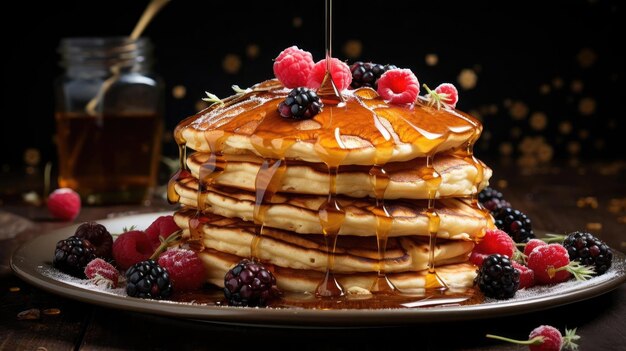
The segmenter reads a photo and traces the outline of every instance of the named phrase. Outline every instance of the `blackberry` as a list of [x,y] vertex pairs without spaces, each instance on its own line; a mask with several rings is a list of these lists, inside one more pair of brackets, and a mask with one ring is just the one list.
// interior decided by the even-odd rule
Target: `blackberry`
[[509,207],[512,205],[508,202],[509,201],[496,199],[495,198],[493,199],[485,201],[487,202],[482,203],[483,207],[490,211],[492,214],[502,208]]
[[95,252],[96,256],[107,260],[112,258],[112,252],[113,238],[106,228],[101,224],[94,222],[87,222],[80,225],[76,230],[74,236],[88,240],[95,248]]
[[478,201],[487,209],[492,212],[504,207],[511,207],[511,204],[505,200],[503,194],[499,191],[493,188],[489,187],[485,187],[478,195]]
[[172,292],[172,286],[168,272],[153,260],[149,259],[138,263],[134,265],[126,271],[126,278],[127,280],[126,291],[129,296],[134,297],[157,299],[161,299],[169,297]]
[[376,90],[377,88],[377,83],[378,79],[382,76],[382,74],[391,69],[395,69],[398,68],[394,65],[384,65],[372,63],[370,62],[366,63],[358,61],[351,65],[350,69],[352,74],[352,82],[350,86],[354,89],[362,87],[370,87]]
[[485,187],[478,195],[478,201],[482,203],[483,203],[494,198],[499,200],[503,200],[504,198],[503,194],[499,191],[491,187]]
[[569,234],[567,236],[563,242],[563,246],[567,249],[571,261],[579,261],[582,265],[589,266],[593,266],[597,275],[600,275],[606,272],[610,267],[612,263],[613,254],[612,251],[608,245],[590,233],[577,231]]
[[62,240],[57,243],[53,260],[53,266],[66,273],[79,278],[85,278],[84,269],[89,262],[96,258],[95,249],[91,243],[87,240],[72,236],[63,240]]
[[525,214],[518,210],[508,207],[503,207],[491,212],[495,220],[495,225],[500,229],[504,231],[511,236],[516,243],[524,243],[535,237],[532,227],[531,221]]
[[520,281],[520,272],[514,268],[510,259],[506,256],[498,254],[492,254],[485,259],[482,266],[479,270],[474,282],[486,296],[498,299],[507,299],[514,296],[519,287]]
[[230,306],[247,306],[251,307],[262,306],[266,306],[268,301],[278,296],[279,292],[274,275],[265,267],[260,263],[244,259],[227,272],[224,278],[224,294]]
[[298,120],[308,119],[311,118],[317,114],[322,110],[323,105],[316,93],[308,88],[299,87],[292,90],[285,99],[279,104],[278,109],[281,116],[285,118],[290,118]]

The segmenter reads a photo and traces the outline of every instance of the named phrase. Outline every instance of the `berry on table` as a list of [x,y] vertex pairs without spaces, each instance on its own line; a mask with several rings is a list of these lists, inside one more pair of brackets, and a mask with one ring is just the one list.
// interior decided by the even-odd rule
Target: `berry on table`
[[161,254],[158,260],[158,264],[168,271],[173,287],[178,291],[186,291],[200,288],[206,279],[205,268],[201,260],[195,252],[187,249],[170,249]]
[[593,266],[597,275],[603,274],[611,267],[613,255],[611,248],[605,243],[590,233],[577,231],[567,235],[563,242],[563,246],[567,249],[571,261],[577,261],[586,266]]
[[168,272],[153,260],[145,260],[134,265],[126,271],[126,276],[127,280],[126,291],[129,296],[134,297],[157,299],[161,299],[169,297],[172,292],[172,286]]
[[49,196],[47,202],[47,206],[50,213],[53,217],[66,221],[70,221],[76,218],[80,211],[81,207],[81,203],[80,196],[73,190],[69,188],[60,188],[52,192]]
[[117,265],[121,269],[127,269],[137,263],[148,259],[152,255],[154,250],[151,242],[147,235],[142,231],[134,230],[121,234],[113,243],[112,253]]
[[474,282],[486,296],[498,299],[507,299],[514,296],[519,287],[520,281],[520,272],[513,267],[512,263],[508,257],[498,254],[492,254],[485,259],[482,266],[479,270]]
[[[331,58],[330,67],[331,76],[339,93],[349,87],[352,81],[352,75],[350,69],[346,63],[336,58]],[[307,82],[306,87],[313,89],[318,89],[321,85],[326,74],[326,58],[317,62],[313,67]]]
[[315,92],[307,88],[299,87],[292,90],[285,99],[279,104],[278,109],[281,116],[285,118],[291,118],[296,120],[300,120],[312,118],[322,110],[323,104]]
[[484,236],[479,243],[475,245],[470,256],[470,262],[478,266],[481,266],[485,258],[492,254],[500,254],[509,257],[513,257],[515,249],[514,243],[508,234],[498,229],[493,230],[487,230]]
[[352,82],[350,86],[351,88],[355,89],[363,87],[370,87],[376,90],[378,86],[377,82],[381,75],[387,71],[393,69],[397,69],[396,65],[382,65],[369,62],[365,63],[361,61],[357,61],[349,67],[352,75]]
[[300,49],[295,45],[284,50],[278,55],[274,61],[273,70],[276,77],[286,88],[293,88],[306,85],[314,65],[314,62],[311,53]]
[[108,259],[112,258],[112,252],[113,238],[106,228],[101,224],[94,222],[84,222],[76,230],[74,236],[88,240],[95,248],[95,253],[97,257]]
[[116,288],[119,280],[119,273],[116,268],[109,263],[100,258],[96,258],[87,264],[84,271],[86,277],[92,282],[96,285],[100,286],[104,286],[110,288]]
[[273,273],[260,263],[244,259],[227,272],[224,278],[224,294],[230,306],[247,306],[251,307],[262,306],[266,306],[269,301],[279,295],[280,293],[276,285],[276,280]]
[[181,229],[178,226],[175,222],[172,215],[167,215],[165,216],[161,216],[151,223],[149,227],[145,229],[145,233],[148,237],[152,243],[153,249],[159,248],[162,239],[166,239],[173,233]]
[[535,279],[536,283],[541,284],[550,284],[563,282],[569,280],[572,275],[578,280],[587,280],[595,273],[592,267],[582,265],[578,262],[570,262],[569,256],[567,250],[561,244],[551,244],[543,246],[539,246],[534,249],[528,257],[527,262],[528,267],[534,271]]
[[377,91],[380,96],[386,101],[393,104],[409,104],[415,102],[420,91],[418,79],[410,69],[391,69],[386,72],[379,78]]
[[95,249],[91,243],[87,240],[72,236],[63,240],[62,240],[57,243],[53,260],[53,266],[66,273],[79,278],[85,278],[84,272],[85,266],[91,261],[96,258]]
[[487,338],[495,339],[521,345],[528,345],[530,351],[549,351],[572,350],[578,349],[576,341],[580,339],[580,336],[576,335],[576,329],[565,329],[565,336],[563,336],[558,329],[548,325],[542,325],[532,330],[527,340],[517,340],[495,335],[489,334],[486,335]]
[[510,235],[516,243],[524,243],[535,237],[532,227],[532,222],[525,214],[518,210],[508,207],[500,208],[492,212],[496,226]]

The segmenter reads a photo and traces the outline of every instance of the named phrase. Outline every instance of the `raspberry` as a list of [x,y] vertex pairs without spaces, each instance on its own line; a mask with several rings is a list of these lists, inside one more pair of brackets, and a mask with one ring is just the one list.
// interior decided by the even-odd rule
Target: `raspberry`
[[53,217],[66,221],[70,221],[76,218],[80,211],[81,207],[81,203],[80,196],[73,190],[69,188],[60,188],[52,192],[48,198],[47,205],[49,211]]
[[200,288],[206,279],[205,268],[201,260],[196,253],[190,250],[182,249],[170,249],[163,253],[158,260],[159,265],[168,271],[171,280],[174,287],[177,291],[186,291]]
[[548,244],[542,240],[538,239],[530,239],[526,244],[524,248],[524,255],[529,256],[533,249],[539,246],[544,246]]
[[454,108],[458,99],[458,94],[457,90],[455,86],[449,83],[443,83],[433,90],[432,90],[425,84],[423,85],[427,92],[427,95],[425,96],[426,102],[428,106],[434,106],[438,109],[441,109],[441,107],[450,108]]
[[385,65],[377,64],[369,62],[365,63],[360,61],[358,61],[350,66],[350,69],[352,74],[352,78],[351,88],[356,89],[362,87],[370,87],[376,90],[378,85],[377,86],[377,82],[381,75],[387,71],[391,69],[397,69],[396,65]]
[[176,231],[181,230],[175,222],[172,215],[168,215],[166,216],[161,216],[151,223],[149,227],[145,229],[145,233],[149,239],[152,244],[153,249],[156,250],[160,246],[161,242],[159,238],[165,239],[169,236]]
[[224,278],[224,294],[230,306],[247,306],[251,307],[260,306],[265,306],[269,300],[273,299],[279,295],[279,291],[276,285],[276,280],[273,273],[260,263],[244,259],[227,272]]
[[274,61],[273,69],[276,77],[286,88],[295,88],[299,86],[305,86],[313,69],[314,63],[311,53],[301,50],[296,46],[292,46],[282,51]]
[[379,79],[377,92],[383,99],[390,103],[397,104],[407,104],[412,103],[416,100],[420,90],[418,80],[411,70],[407,69],[391,69],[383,74]]
[[484,259],[482,267],[479,270],[474,282],[486,296],[498,299],[507,299],[514,296],[519,287],[520,279],[520,272],[514,268],[508,257],[497,254],[493,254]]
[[109,263],[100,258],[96,258],[87,264],[84,271],[86,277],[96,285],[100,286],[101,285],[105,286],[109,288],[116,288],[119,280],[119,272]]
[[285,99],[279,104],[278,109],[281,116],[285,118],[291,118],[297,120],[307,119],[311,118],[320,112],[323,106],[323,105],[316,93],[308,88],[300,87],[292,90]]
[[56,246],[53,261],[53,266],[66,273],[79,278],[84,278],[84,269],[87,264],[95,258],[95,249],[91,243],[87,240],[72,236],[64,240],[59,241]]
[[549,325],[542,325],[532,330],[527,340],[517,340],[495,335],[487,334],[486,337],[504,341],[521,345],[528,345],[530,351],[549,351],[572,350],[576,350],[579,346],[574,342],[580,339],[580,336],[576,335],[576,329],[565,329],[565,337],[563,337],[559,330]]
[[122,234],[113,242],[113,256],[117,264],[120,269],[127,269],[133,265],[149,258],[153,254],[153,249],[151,241],[143,231],[134,230]]
[[436,87],[434,91],[439,95],[442,102],[451,107],[455,108],[458,101],[458,92],[456,88],[453,84],[447,83],[443,83]]
[[74,236],[88,240],[95,248],[95,253],[97,257],[108,259],[112,258],[112,252],[113,238],[106,228],[102,225],[95,222],[87,222],[81,224],[76,230]]
[[563,282],[568,280],[573,275],[578,280],[585,280],[591,277],[594,272],[593,268],[581,265],[577,262],[570,262],[569,256],[567,251],[561,244],[551,244],[543,246],[539,246],[532,250],[528,258],[528,267],[534,271],[535,277],[535,282],[539,284],[550,284]]
[[126,289],[127,294],[132,297],[159,299],[168,298],[172,292],[172,286],[168,272],[153,260],[146,260],[133,265],[126,273],[127,282]]
[[[347,64],[336,58],[331,58],[331,63],[330,72],[336,87],[340,92],[348,88],[352,81],[352,75],[350,69]],[[326,59],[324,59],[319,61],[315,64],[307,81],[306,87],[314,89],[318,89],[321,85],[326,73]]]
[[612,263],[613,253],[608,245],[590,233],[582,232],[574,232],[567,235],[563,242],[563,246],[567,249],[571,260],[579,261],[582,264],[594,267],[597,274],[600,275],[606,272],[610,267]]
[[494,230],[487,230],[485,235],[480,242],[476,244],[470,256],[470,261],[477,266],[482,266],[483,260],[491,254],[495,254],[497,253],[506,256],[510,258],[513,257],[514,251],[515,248],[511,239],[508,234],[500,230],[496,229]]
[[520,272],[520,282],[519,289],[528,288],[534,286],[534,271],[529,268],[516,262],[512,262],[514,268]]

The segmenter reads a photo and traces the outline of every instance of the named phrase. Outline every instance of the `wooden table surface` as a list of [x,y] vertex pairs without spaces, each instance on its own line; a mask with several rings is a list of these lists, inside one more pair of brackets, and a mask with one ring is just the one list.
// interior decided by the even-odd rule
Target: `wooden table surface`
[[[264,346],[303,350],[387,350],[407,341],[413,350],[523,350],[527,348],[486,339],[484,335],[489,333],[524,339],[534,327],[544,323],[561,329],[578,327],[581,350],[624,350],[626,346],[626,285],[596,298],[551,309],[517,316],[462,322],[410,325],[391,328],[357,329],[286,329],[224,325],[163,317],[99,307],[60,297],[30,286],[13,275],[9,267],[10,256],[19,245],[35,237],[69,224],[50,220],[45,209],[26,205],[5,203],[0,209],[28,219],[34,223],[30,229],[17,233],[15,238],[0,240],[0,350],[69,350],[74,349],[97,350],[175,350],[198,349],[218,350],[249,349]],[[589,228],[616,250],[626,252],[626,166],[623,161],[579,166],[545,167],[521,175],[518,167],[504,164],[497,167],[491,184],[505,186],[502,190],[513,205],[528,214],[533,221],[534,227],[560,233]],[[105,218],[109,216],[175,209],[163,201],[155,200],[150,207],[128,206],[84,207],[76,222]],[[38,320],[18,320],[17,313],[31,308],[43,309],[58,308],[61,314],[41,316]]]

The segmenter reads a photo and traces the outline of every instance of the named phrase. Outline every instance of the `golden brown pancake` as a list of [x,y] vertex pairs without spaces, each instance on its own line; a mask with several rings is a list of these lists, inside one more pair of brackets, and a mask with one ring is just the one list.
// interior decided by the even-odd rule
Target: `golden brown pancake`
[[290,90],[285,88],[276,80],[270,80],[256,85],[246,91],[224,100],[224,104],[215,104],[179,124],[175,132],[177,141],[196,151],[229,154],[253,153],[268,158],[286,158],[315,163],[370,165],[404,161],[436,154],[457,148],[462,149],[476,141],[482,131],[482,126],[478,120],[458,110],[432,107],[420,101],[409,105],[388,104],[371,88],[361,88],[354,91],[347,90],[343,92],[344,103],[334,106],[326,105],[321,112],[310,119],[301,121],[281,117],[277,109],[279,103],[284,100]]
[[[264,223],[267,226],[303,234],[322,234],[318,210],[327,198],[323,196],[287,195],[276,194],[267,206]],[[481,237],[486,229],[493,227],[492,219],[489,214],[470,205],[470,200],[455,198],[448,198],[435,201],[435,209],[441,221],[437,233],[440,238],[448,239],[469,240]],[[393,217],[389,236],[429,236],[429,220],[425,212],[427,208],[427,200],[389,200],[384,203],[388,212]],[[207,207],[203,211],[231,218],[238,218],[252,222],[255,203],[255,194],[238,189],[222,187],[209,187],[203,194]],[[371,199],[358,199],[342,197],[339,200],[345,211],[345,219],[341,227],[340,234],[362,236],[374,236],[377,221],[375,213],[375,201]],[[197,195],[198,183],[196,179],[189,177],[175,183],[175,190],[180,196],[180,203],[189,207],[197,207]]]
[[[276,278],[278,288],[284,291],[299,292],[314,292],[318,284],[323,279],[324,273],[316,271],[286,268],[273,266],[273,272]],[[224,287],[224,277],[227,271],[239,262],[242,258],[238,256],[224,253],[211,249],[206,249],[199,254],[207,270],[207,281],[220,287]],[[437,268],[437,275],[451,288],[468,288],[472,286],[476,273],[476,267],[468,263],[444,265]],[[386,275],[398,289],[403,290],[424,289],[427,270],[416,272],[393,273]],[[343,287],[348,290],[355,288],[370,289],[377,277],[377,273],[366,273],[336,274],[336,278]]]
[[[483,189],[487,185],[492,173],[491,169],[485,166],[481,167],[483,175],[477,178],[479,169],[467,161],[450,155],[443,154],[435,156],[433,166],[442,178],[441,183],[437,191],[436,197],[451,197],[468,196]],[[384,198],[389,199],[405,198],[416,199],[427,199],[429,195],[429,187],[420,172],[426,164],[426,158],[418,158],[405,162],[393,162],[383,166],[389,178],[389,183],[384,194]],[[328,195],[329,183],[329,177],[326,165],[319,163],[308,163],[300,161],[286,160],[287,168],[281,180],[280,192],[319,195]],[[217,184],[251,191],[255,191],[255,179],[264,160],[260,156],[249,155],[227,155],[224,172],[219,175],[216,180]],[[370,172],[371,166],[352,166],[342,166],[337,177],[337,193],[353,197],[375,197]],[[187,164],[194,177],[198,178],[200,166],[209,160],[210,154],[197,152],[187,158]]]
[[[327,264],[327,256],[323,235],[304,235],[266,227],[256,249],[258,258],[265,262],[282,267],[325,272]],[[221,252],[244,257],[251,257],[251,247],[255,233],[255,225],[237,218],[227,218],[212,214],[204,214],[201,220],[202,225],[200,229],[205,247]],[[379,257],[375,237],[359,237],[344,235],[338,238],[335,256],[335,271],[341,273],[374,272],[378,270]],[[427,238],[412,236],[390,238],[387,244],[384,268],[386,272],[420,271],[427,268],[429,251]],[[473,242],[464,241],[438,240],[434,255],[436,265],[440,265],[465,262],[474,246]],[[190,209],[177,211],[174,218],[179,227],[184,228],[184,238],[189,237],[189,220],[195,217],[197,211]]]

